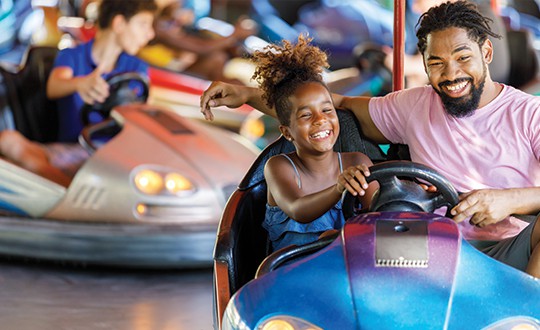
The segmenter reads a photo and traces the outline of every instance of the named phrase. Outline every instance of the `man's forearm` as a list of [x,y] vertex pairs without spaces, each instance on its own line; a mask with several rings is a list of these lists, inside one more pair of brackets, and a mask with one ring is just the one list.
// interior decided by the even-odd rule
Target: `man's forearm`
[[262,97],[262,92],[260,89],[252,87],[246,87],[243,91],[245,100],[247,104],[256,109],[266,114],[276,118],[277,116],[275,109],[268,107]]
[[512,195],[512,199],[515,203],[515,214],[521,214],[525,215],[530,214],[538,214],[540,211],[540,187],[533,187],[531,188],[517,188],[509,190]]

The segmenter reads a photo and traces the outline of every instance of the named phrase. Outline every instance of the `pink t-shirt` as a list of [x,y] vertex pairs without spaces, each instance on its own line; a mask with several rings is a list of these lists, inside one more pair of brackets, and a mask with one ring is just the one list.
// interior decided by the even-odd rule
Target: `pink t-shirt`
[[[475,189],[529,187],[540,186],[540,98],[525,93],[510,86],[503,85],[502,92],[489,104],[477,110],[472,116],[464,118],[455,118],[447,114],[440,98],[430,85],[396,92],[383,97],[372,98],[369,105],[370,114],[375,124],[386,138],[395,143],[408,144],[412,161],[430,166],[450,180],[458,191],[465,192]],[[512,216],[488,228],[479,228],[470,225],[467,220],[459,224],[466,239],[485,240],[497,240],[516,235],[528,224]]]

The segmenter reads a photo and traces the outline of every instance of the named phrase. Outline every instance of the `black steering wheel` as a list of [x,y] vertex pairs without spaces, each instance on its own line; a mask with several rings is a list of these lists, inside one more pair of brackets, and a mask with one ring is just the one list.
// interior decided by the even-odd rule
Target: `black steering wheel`
[[122,104],[137,103],[144,103],[148,99],[149,91],[149,83],[148,78],[137,72],[127,72],[111,76],[106,80],[109,85],[109,96],[103,103],[87,104],[83,105],[81,112],[81,120],[86,127],[91,122],[90,118],[92,114],[98,114],[102,121],[109,117],[111,110],[115,107]]
[[[440,207],[447,206],[447,211],[446,216],[450,215],[450,210],[459,202],[458,193],[451,183],[443,176],[431,168],[421,164],[408,161],[390,161],[377,164],[370,167],[370,176],[366,177],[367,182],[379,181],[380,187],[373,197],[369,210],[373,212],[388,211],[423,212],[432,212]],[[358,198],[347,192],[344,197],[342,208],[345,220],[357,215],[358,206]],[[421,187],[418,183],[411,180],[401,180],[400,178],[420,179],[436,187],[437,192],[428,192]]]

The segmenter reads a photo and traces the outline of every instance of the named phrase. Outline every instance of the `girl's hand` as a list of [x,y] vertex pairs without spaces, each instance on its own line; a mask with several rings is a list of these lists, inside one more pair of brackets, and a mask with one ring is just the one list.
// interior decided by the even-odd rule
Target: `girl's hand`
[[365,190],[369,186],[365,178],[370,175],[369,167],[365,164],[358,165],[349,167],[342,172],[338,177],[336,187],[337,191],[341,194],[347,189],[353,196],[362,196],[366,194]]

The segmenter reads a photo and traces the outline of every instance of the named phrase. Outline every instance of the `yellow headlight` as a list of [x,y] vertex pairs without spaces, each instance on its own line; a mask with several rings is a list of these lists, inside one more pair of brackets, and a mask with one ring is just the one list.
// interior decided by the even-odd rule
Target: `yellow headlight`
[[134,178],[134,182],[137,189],[144,193],[152,195],[158,194],[163,190],[164,186],[164,182],[162,176],[158,173],[154,171],[150,170],[144,170],[136,174]]
[[295,330],[294,326],[285,320],[278,319],[274,319],[267,322],[262,328],[262,330]]
[[177,173],[170,173],[166,175],[165,180],[165,186],[168,191],[173,194],[184,191],[189,191],[193,189],[193,185],[192,184],[188,179],[181,175]]

